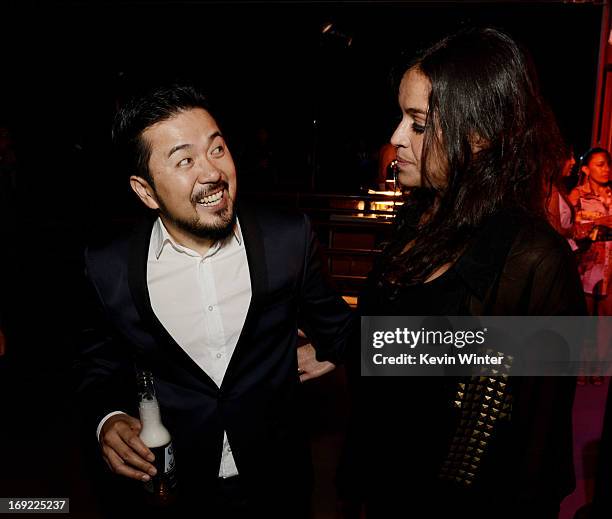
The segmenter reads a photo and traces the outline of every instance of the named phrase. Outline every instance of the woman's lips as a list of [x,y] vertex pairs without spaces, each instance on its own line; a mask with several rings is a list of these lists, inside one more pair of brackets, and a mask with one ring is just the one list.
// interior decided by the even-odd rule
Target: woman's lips
[[414,165],[414,162],[406,160],[400,159],[398,156],[397,160],[396,158],[397,164],[400,168],[403,167],[410,165]]

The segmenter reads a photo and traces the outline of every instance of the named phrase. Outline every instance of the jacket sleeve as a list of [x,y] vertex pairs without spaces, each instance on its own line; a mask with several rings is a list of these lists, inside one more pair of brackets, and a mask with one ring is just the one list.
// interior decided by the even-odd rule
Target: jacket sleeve
[[349,334],[356,321],[353,313],[348,305],[333,287],[332,282],[322,257],[321,250],[308,218],[304,215],[304,230],[306,243],[303,274],[300,293],[298,323],[312,342],[317,352],[316,356],[318,361],[330,361],[336,364],[344,362]]
[[137,416],[136,403],[136,387],[134,363],[129,346],[112,328],[106,314],[103,301],[91,277],[87,274],[82,301],[84,307],[81,312],[84,321],[76,341],[73,368],[76,410],[84,435],[95,437],[96,429],[101,419],[109,413],[115,411],[123,411],[133,416]]

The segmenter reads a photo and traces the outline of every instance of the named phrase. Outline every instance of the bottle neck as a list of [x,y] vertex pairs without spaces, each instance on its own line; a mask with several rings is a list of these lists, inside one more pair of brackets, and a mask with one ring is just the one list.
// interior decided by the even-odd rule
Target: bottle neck
[[139,399],[142,403],[142,401],[156,401],[156,394],[154,382],[153,377],[151,371],[144,370],[139,372],[137,378]]
[[139,407],[141,422],[142,420],[143,425],[148,424],[146,425],[161,423],[161,418],[159,406],[157,400],[153,399],[154,400],[142,400]]

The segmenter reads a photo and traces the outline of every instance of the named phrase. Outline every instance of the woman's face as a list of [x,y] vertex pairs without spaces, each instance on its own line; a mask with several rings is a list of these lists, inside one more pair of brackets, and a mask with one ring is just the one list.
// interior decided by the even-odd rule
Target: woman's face
[[600,184],[606,184],[610,178],[610,164],[608,157],[605,153],[595,153],[590,158],[588,164],[582,167],[583,172],[592,180]]
[[573,152],[570,157],[565,161],[562,171],[562,177],[569,177],[572,171],[572,168],[575,166],[576,162]]
[[[419,187],[423,186],[421,157],[423,149],[423,139],[426,124],[432,124],[428,119],[428,101],[431,88],[431,84],[428,78],[416,68],[412,68],[405,73],[400,84],[398,100],[402,114],[402,118],[391,138],[391,143],[396,149],[398,177],[400,184],[406,187]],[[435,160],[435,153],[429,152],[428,157],[427,170],[428,176],[434,184],[444,184],[446,176],[440,160]]]

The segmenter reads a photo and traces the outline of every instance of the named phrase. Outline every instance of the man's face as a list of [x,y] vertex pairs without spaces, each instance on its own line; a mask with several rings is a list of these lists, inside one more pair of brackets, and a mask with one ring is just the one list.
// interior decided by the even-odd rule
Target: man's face
[[141,136],[150,147],[151,153],[148,166],[154,185],[150,187],[152,194],[148,207],[159,209],[161,218],[171,234],[188,235],[192,237],[216,240],[228,235],[233,228],[236,193],[236,172],[233,160],[216,122],[208,112],[200,107],[179,112],[176,116],[147,128]]

